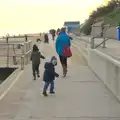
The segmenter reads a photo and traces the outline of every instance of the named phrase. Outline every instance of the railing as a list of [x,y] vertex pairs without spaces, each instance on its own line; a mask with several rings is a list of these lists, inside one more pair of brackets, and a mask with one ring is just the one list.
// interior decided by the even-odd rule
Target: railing
[[[91,26],[94,28],[95,27],[101,27],[101,33],[97,35],[92,37],[91,40],[91,47],[92,49],[96,49],[97,48],[103,44],[103,48],[106,48],[106,41],[110,40],[107,38],[105,38],[105,35],[108,28],[109,30],[109,28],[117,25],[108,25],[94,26],[95,25]],[[95,45],[95,38],[99,38],[99,36],[103,38],[103,41],[99,44],[96,46]],[[93,32],[94,32],[94,31],[93,30]]]
[[[31,44],[32,42],[27,40],[27,42],[13,43],[8,42],[4,43],[1,42],[0,45],[0,58],[3,58],[3,61],[5,61],[4,56],[6,59],[6,67],[10,67],[11,64],[12,66],[11,59],[12,61],[14,66],[15,64],[16,66],[19,65],[21,66],[21,70],[22,68],[23,70],[26,63],[27,65],[30,60],[31,48]],[[12,56],[12,59],[11,58]]]

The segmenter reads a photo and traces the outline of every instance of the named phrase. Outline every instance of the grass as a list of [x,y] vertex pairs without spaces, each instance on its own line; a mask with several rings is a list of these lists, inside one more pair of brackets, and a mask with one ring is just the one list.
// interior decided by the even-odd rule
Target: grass
[[117,24],[117,26],[120,22],[120,8],[116,8],[118,9],[112,10],[114,11],[110,13],[104,17],[104,24]]

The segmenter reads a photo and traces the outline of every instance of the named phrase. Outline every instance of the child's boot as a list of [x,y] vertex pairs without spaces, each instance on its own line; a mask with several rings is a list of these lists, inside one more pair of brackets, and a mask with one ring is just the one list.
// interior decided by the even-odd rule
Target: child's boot
[[54,91],[50,91],[50,94],[55,94],[55,92]]
[[45,96],[48,96],[46,92],[43,92],[44,97]]

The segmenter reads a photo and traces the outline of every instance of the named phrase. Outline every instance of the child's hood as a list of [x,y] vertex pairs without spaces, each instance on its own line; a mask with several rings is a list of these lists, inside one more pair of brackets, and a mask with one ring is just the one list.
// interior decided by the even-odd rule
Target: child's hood
[[45,69],[49,69],[50,66],[53,65],[51,62],[46,62],[44,67]]
[[51,63],[54,59],[55,60],[57,61],[57,59],[54,55],[51,59]]
[[57,65],[57,59],[54,55],[51,59],[51,63],[55,66]]

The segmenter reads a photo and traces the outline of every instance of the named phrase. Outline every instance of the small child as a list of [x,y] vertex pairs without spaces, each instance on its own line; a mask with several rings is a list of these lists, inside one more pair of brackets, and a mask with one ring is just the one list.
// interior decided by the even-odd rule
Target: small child
[[52,57],[50,62],[46,62],[44,67],[45,69],[43,77],[43,80],[45,83],[43,90],[43,94],[44,96],[48,96],[46,90],[47,92],[47,90],[49,86],[50,83],[50,94],[54,94],[55,93],[54,90],[54,83],[55,77],[59,77],[59,76],[55,71],[55,67],[57,64],[57,60],[55,56]]
[[33,50],[31,54],[32,66],[32,68],[34,80],[36,80],[36,71],[37,73],[37,77],[40,77],[39,71],[40,59],[40,58],[44,59],[46,58],[42,55],[41,54],[37,46],[37,45],[34,44],[33,46]]

